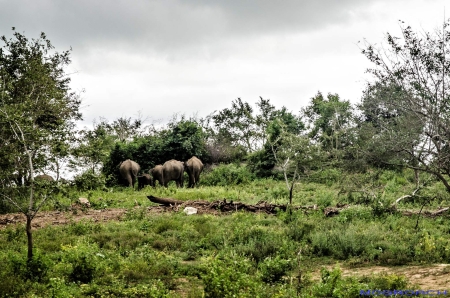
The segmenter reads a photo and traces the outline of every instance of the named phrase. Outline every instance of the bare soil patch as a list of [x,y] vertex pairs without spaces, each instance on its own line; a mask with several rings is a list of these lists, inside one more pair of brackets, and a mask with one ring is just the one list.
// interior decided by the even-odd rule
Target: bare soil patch
[[346,274],[368,275],[372,274],[387,273],[399,275],[404,275],[412,284],[418,287],[415,289],[428,290],[450,290],[450,265],[446,264],[435,264],[435,265],[423,267],[424,266],[412,266],[390,267],[385,267],[377,266],[366,268],[352,269],[345,273]]
[[[413,289],[396,289],[399,290],[438,290],[442,291],[446,290],[450,294],[450,264],[438,264],[422,266],[398,266],[394,267],[378,266],[370,266],[357,268],[351,267],[347,267],[341,264],[340,266],[343,277],[356,277],[369,276],[383,274],[394,274],[398,276],[405,276],[408,281],[413,285]],[[313,280],[320,280],[320,268],[317,271],[313,273]],[[331,270],[335,267],[334,266],[326,266],[327,270]]]

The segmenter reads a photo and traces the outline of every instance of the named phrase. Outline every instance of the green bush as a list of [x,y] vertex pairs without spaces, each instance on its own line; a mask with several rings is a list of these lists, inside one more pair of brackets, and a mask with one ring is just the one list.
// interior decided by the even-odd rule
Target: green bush
[[257,282],[254,278],[251,263],[248,259],[234,255],[228,255],[221,258],[215,258],[209,261],[205,266],[204,274],[201,276],[204,286],[204,297],[225,297],[257,297]]
[[336,266],[332,271],[328,270],[324,268],[321,271],[321,282],[311,287],[308,297],[338,298],[355,297],[359,297],[359,292],[362,285],[354,279],[348,278],[346,279],[342,278],[342,273],[339,267]]
[[21,256],[14,254],[10,254],[10,261],[13,275],[21,278],[24,280],[29,280],[35,282],[41,282],[46,279],[49,266],[49,260],[40,254],[35,254],[31,260],[28,260],[25,256]]
[[72,265],[73,267],[72,271],[69,275],[69,280],[73,282],[86,283],[87,283],[91,282],[94,277],[95,272],[96,268],[94,264],[93,260],[89,260],[87,256],[81,256],[77,259],[73,261]]
[[369,283],[369,288],[375,290],[398,290],[405,289],[408,285],[406,278],[403,276],[399,276],[395,274],[390,274],[382,273],[382,274],[374,276],[371,277]]
[[234,164],[223,164],[218,166],[211,171],[202,174],[201,183],[202,185],[211,186],[226,186],[243,184],[247,184],[251,182],[254,178],[253,174],[244,166],[238,166]]
[[244,230],[240,233],[236,233],[235,237],[231,238],[231,243],[235,243],[234,247],[237,252],[246,256],[258,263],[262,261],[266,258],[275,255],[280,252],[280,243],[283,243],[283,241],[280,234],[258,227],[255,227]]
[[157,279],[151,281],[144,284],[131,285],[114,282],[110,285],[105,286],[101,286],[94,284],[81,288],[82,294],[86,297],[117,297],[138,298],[143,297],[162,298],[171,297],[169,291],[166,287],[163,282]]
[[336,183],[339,182],[343,174],[342,171],[336,168],[328,168],[330,169],[325,169],[313,172],[310,176],[308,180],[312,181],[330,186],[331,186]]
[[101,189],[105,188],[106,183],[106,179],[104,175],[102,174],[96,174],[92,173],[89,169],[81,174],[74,177],[74,184],[79,191],[85,191],[90,190]]
[[290,259],[283,259],[278,255],[274,257],[269,257],[259,264],[258,268],[259,268],[262,281],[269,283],[273,283],[281,281],[283,277],[287,275],[288,271],[292,269],[294,265],[294,261]]

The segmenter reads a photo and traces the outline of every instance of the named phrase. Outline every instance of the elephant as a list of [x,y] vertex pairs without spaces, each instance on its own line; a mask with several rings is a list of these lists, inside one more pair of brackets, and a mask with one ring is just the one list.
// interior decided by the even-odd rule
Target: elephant
[[142,189],[143,188],[147,185],[153,185],[153,181],[152,177],[148,174],[142,174],[142,175],[137,177],[138,183],[138,190]]
[[162,187],[164,185],[163,172],[163,165],[156,165],[156,166],[149,171],[149,172],[152,177],[152,186],[154,187],[156,186],[156,182],[157,180]]
[[165,187],[167,187],[169,182],[173,180],[175,180],[177,187],[183,187],[183,185],[184,163],[173,159],[172,160],[166,161],[163,165],[163,183]]
[[42,175],[38,175],[34,177],[35,182],[36,181],[40,181],[51,182],[55,181],[53,177],[49,175],[45,174],[40,174]]
[[140,170],[140,168],[139,164],[129,159],[127,159],[119,164],[119,170],[120,174],[127,182],[130,187],[134,188],[134,185],[137,179],[137,175]]
[[194,156],[184,163],[185,167],[185,169],[189,177],[189,183],[188,187],[191,188],[195,187],[199,182],[200,173],[202,172],[204,166],[200,159],[199,159],[195,156]]

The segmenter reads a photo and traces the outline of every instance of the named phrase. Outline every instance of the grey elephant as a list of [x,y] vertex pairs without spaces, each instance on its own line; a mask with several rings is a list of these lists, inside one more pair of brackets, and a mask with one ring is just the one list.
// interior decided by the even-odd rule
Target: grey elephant
[[51,182],[55,181],[53,177],[49,175],[45,174],[40,174],[42,175],[38,175],[34,177],[34,180],[37,181],[42,181]]
[[162,187],[164,185],[163,172],[163,165],[157,165],[149,171],[149,172],[152,177],[152,186],[154,187],[156,186],[156,182],[157,180]]
[[184,163],[173,159],[172,160],[166,161],[163,165],[163,183],[165,187],[167,187],[169,182],[173,180],[176,182],[177,187],[183,187],[183,185]]
[[121,177],[125,179],[127,181],[128,185],[129,186],[133,188],[135,183],[137,179],[137,175],[140,170],[140,168],[139,164],[129,159],[127,159],[119,164],[119,170]]
[[138,183],[138,190],[142,189],[143,188],[147,185],[153,185],[153,181],[152,177],[148,174],[142,174],[142,175],[137,177]]
[[187,173],[189,177],[189,183],[188,187],[191,188],[195,187],[199,182],[200,175],[204,167],[204,166],[200,159],[199,159],[195,156],[194,156],[184,163],[185,165],[185,170]]

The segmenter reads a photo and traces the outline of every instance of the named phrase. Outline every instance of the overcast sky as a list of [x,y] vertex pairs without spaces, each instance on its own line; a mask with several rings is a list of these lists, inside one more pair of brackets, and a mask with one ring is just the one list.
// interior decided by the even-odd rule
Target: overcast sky
[[361,52],[359,41],[367,40],[372,43],[382,43],[386,32],[400,36],[399,19],[417,30],[431,31],[442,25],[445,16],[450,17],[449,1],[439,0],[285,0],[281,1],[255,0],[111,0],[107,1],[83,0],[0,0],[0,35],[11,36],[11,27],[31,38],[37,38],[40,32],[45,32],[58,51],[72,49],[72,63],[68,70],[71,74],[73,91],[86,90],[82,93],[84,124],[89,125],[95,118],[104,117],[111,121],[121,117],[137,117],[139,112],[151,121],[167,121],[175,113],[203,117],[215,111],[231,106],[231,101],[239,97],[253,104],[262,96],[277,107],[285,106],[296,114],[319,90],[323,93],[338,93],[342,99],[359,102],[367,77],[364,70],[371,66]]

